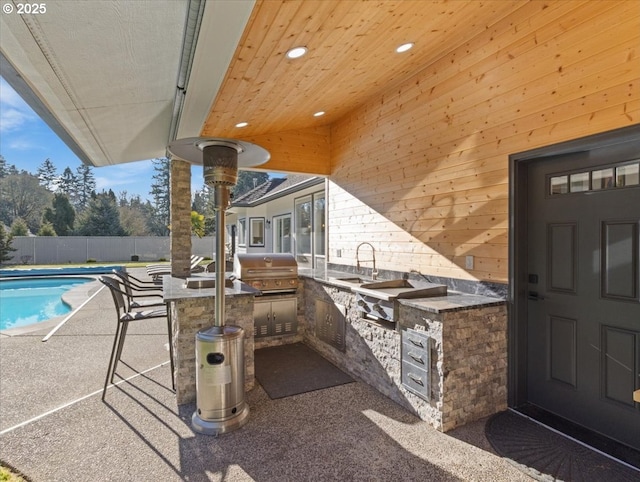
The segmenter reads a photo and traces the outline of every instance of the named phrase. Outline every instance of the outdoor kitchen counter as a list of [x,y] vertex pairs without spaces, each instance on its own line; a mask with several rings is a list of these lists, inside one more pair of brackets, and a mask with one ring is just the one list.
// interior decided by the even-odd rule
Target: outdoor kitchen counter
[[[446,296],[396,299],[397,322],[382,324],[363,317],[351,284],[336,279],[363,276],[345,271],[303,269],[298,272],[305,290],[306,320],[305,342],[346,372],[370,385],[419,416],[438,430],[446,432],[507,408],[507,305],[505,298],[484,294],[495,288],[455,280],[447,281],[448,292]],[[324,333],[339,333],[337,338],[344,341],[344,347],[336,347],[320,336]],[[388,272],[380,275],[378,280],[402,278],[403,273]],[[329,316],[318,316],[317,305],[329,306]],[[464,285],[479,291],[464,292],[451,288]],[[410,281],[418,287],[422,282],[414,276]],[[328,329],[328,321],[340,320]]]
[[[165,302],[169,302],[177,300],[208,297],[215,298],[215,287],[207,288],[185,288],[186,279],[176,278],[166,274],[163,278],[163,298]],[[260,294],[260,291],[238,280],[234,280],[232,289],[229,287],[225,288],[225,297],[231,297],[249,295],[254,296]],[[212,275],[202,275],[194,274],[189,278],[212,278]],[[228,277],[231,273],[226,274]]]
[[[434,313],[443,313],[447,312],[482,308],[501,305],[506,303],[506,299],[500,298],[449,290],[447,296],[441,296],[421,298],[398,299],[398,302],[403,305]],[[299,269],[299,276],[313,279],[316,281],[342,289],[350,290],[348,284],[335,280],[338,278],[343,278],[351,276],[359,276],[356,274],[333,270],[314,270],[308,269]]]
[[[168,306],[172,332],[172,347],[174,359],[174,373],[177,404],[192,403],[196,398],[196,371],[195,350],[196,336],[199,331],[208,329],[214,325],[215,307],[215,288],[185,288],[186,280],[167,275],[163,276],[163,297]],[[259,291],[235,279],[232,287],[225,288],[225,325],[235,325],[244,329],[245,385],[246,390],[253,388],[255,381],[254,358],[254,319],[253,315],[254,297]],[[211,278],[211,275],[194,275],[190,278]]]
[[442,296],[425,298],[403,299],[398,300],[401,305],[412,307],[421,310],[433,313],[443,313],[448,312],[482,308],[506,304],[506,300],[500,298],[496,298],[479,295],[450,291],[446,296]]

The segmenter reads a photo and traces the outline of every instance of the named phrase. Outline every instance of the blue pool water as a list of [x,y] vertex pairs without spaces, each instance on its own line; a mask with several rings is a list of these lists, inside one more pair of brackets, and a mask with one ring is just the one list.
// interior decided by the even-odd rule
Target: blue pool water
[[92,281],[92,278],[28,278],[26,279],[4,280],[0,281],[0,330],[24,326],[28,325],[66,314],[71,311],[70,307],[62,301],[61,297],[63,293],[76,286]]

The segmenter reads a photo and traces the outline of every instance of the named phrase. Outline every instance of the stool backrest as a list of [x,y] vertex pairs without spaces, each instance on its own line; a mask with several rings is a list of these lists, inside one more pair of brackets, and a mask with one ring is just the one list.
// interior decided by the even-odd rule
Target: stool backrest
[[120,287],[119,283],[114,279],[110,277],[104,276],[100,276],[99,281],[109,288],[117,311],[119,317],[121,313],[128,311],[128,308],[124,298],[124,294]]

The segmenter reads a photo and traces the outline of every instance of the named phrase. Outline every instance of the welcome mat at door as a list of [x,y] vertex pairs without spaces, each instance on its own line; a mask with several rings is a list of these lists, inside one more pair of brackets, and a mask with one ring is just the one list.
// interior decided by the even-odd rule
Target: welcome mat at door
[[487,438],[497,453],[511,462],[523,472],[540,481],[558,480],[574,482],[614,481],[619,482],[635,482],[640,480],[640,471],[626,464],[621,463],[545,427],[522,415],[507,410],[494,415],[486,421],[485,431]]
[[263,348],[255,351],[255,373],[257,379],[272,400],[331,387],[353,382],[352,378],[316,352],[302,343]]

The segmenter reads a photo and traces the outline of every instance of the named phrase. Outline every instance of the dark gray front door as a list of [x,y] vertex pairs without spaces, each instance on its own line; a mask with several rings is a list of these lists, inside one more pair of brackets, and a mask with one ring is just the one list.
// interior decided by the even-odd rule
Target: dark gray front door
[[633,402],[633,392],[640,389],[640,275],[639,271],[640,185],[638,178],[640,146],[630,143],[531,162],[528,173],[528,255],[527,397],[530,403],[640,450],[640,403]]

